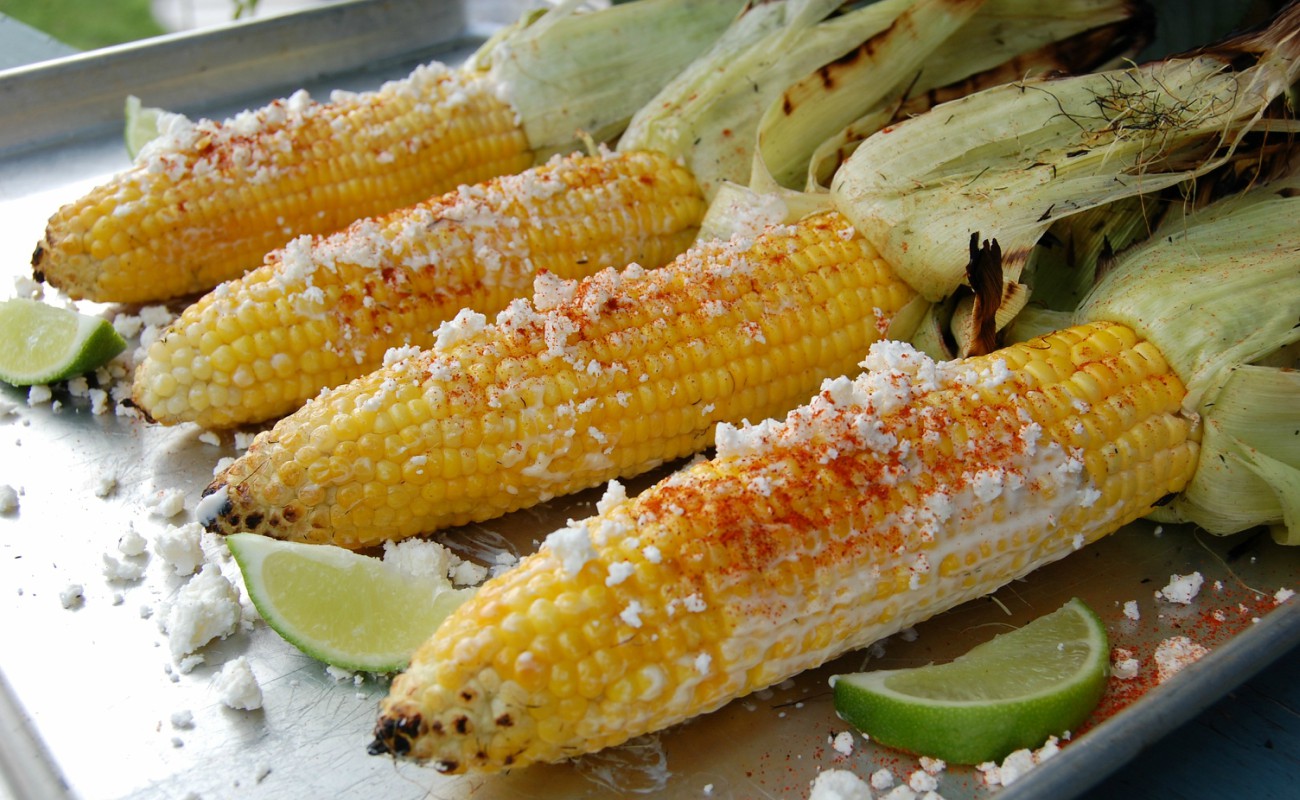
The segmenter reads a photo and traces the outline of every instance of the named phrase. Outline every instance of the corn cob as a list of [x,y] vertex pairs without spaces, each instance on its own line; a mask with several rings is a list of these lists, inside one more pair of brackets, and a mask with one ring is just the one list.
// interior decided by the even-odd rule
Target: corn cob
[[690,718],[983,594],[1120,527],[1187,483],[1197,462],[1197,420],[1180,410],[1185,388],[1156,348],[1124,325],[1095,322],[988,355],[939,365],[903,344],[874,345],[861,377],[828,380],[814,399],[779,422],[719,430],[716,458],[694,464],[628,500],[613,483],[595,516],[555,532],[516,568],[489,581],[422,646],[383,702],[371,751],[428,760],[441,772],[492,771],[591,752]]
[[[567,255],[566,233],[573,220],[547,220],[548,209],[573,208],[581,201],[557,199],[535,206],[527,193],[547,176],[500,183],[502,191],[520,191],[534,213],[528,229],[556,230],[555,236],[520,238],[520,228],[501,225],[495,238],[474,233],[477,249],[504,263],[501,270],[474,269],[462,280],[451,267],[425,271],[407,252],[445,248],[455,236],[436,221],[447,209],[447,199],[425,203],[381,220],[358,223],[349,232],[292,247],[292,258],[273,253],[266,266],[227,286],[185,313],[150,351],[136,377],[134,401],[159,423],[190,421],[209,427],[255,423],[287,413],[324,388],[372,371],[387,348],[428,344],[433,329],[463,305],[491,315],[528,284],[521,280],[530,269],[546,268],[563,277],[580,277],[607,266],[635,261],[644,267],[656,267],[662,260],[638,255],[635,227],[606,232],[628,239],[626,247],[559,268],[539,255],[548,248]],[[812,91],[802,92],[797,102],[802,113],[815,104],[829,106],[837,120],[911,77],[913,68],[933,47],[942,70],[921,70],[926,80],[906,85],[928,89],[931,79],[957,79],[1002,57],[1028,67],[1022,53],[1045,40],[1068,39],[1091,24],[1122,32],[1129,10],[1126,4],[1066,3],[1045,20],[1027,15],[1020,0],[954,5],[947,0],[893,0],[828,23],[817,22],[835,3],[811,3],[783,18],[784,8],[773,5],[746,14],[714,51],[691,67],[722,87],[690,81],[666,89],[637,119],[619,145],[618,159],[627,159],[628,167],[615,167],[607,154],[589,156],[590,163],[570,163],[566,169],[591,173],[580,187],[619,206],[619,196],[633,197],[643,212],[629,219],[670,220],[684,228],[698,225],[704,208],[684,198],[693,175],[706,194],[722,180],[739,180],[728,160],[693,159],[690,173],[668,165],[669,158],[697,149],[676,125],[732,148],[758,123],[753,108],[737,112],[729,99],[735,74],[746,74],[746,103],[773,98],[787,76],[814,65],[866,35],[872,38],[852,59],[853,69],[871,79],[866,86],[845,84],[843,62],[820,68]],[[772,43],[809,28],[820,37],[834,24],[834,50],[801,45],[775,62],[769,57]],[[630,171],[649,162],[647,169],[664,171],[667,181],[630,193],[611,185],[600,189],[598,174],[631,181]],[[976,57],[956,58],[948,34],[955,29],[991,41]],[[208,356],[240,333],[271,343],[261,355],[248,348],[225,351],[217,367]],[[274,314],[242,314],[249,322],[241,329],[228,319],[236,308],[277,303],[283,289],[287,299]],[[318,301],[303,300],[323,287],[324,278],[337,287],[325,302],[342,308],[322,317]],[[662,106],[675,107],[689,98],[691,112],[683,118],[662,119]],[[357,301],[371,309],[362,328],[347,322]],[[395,305],[380,295],[394,282],[404,302]],[[306,369],[288,367],[303,348],[311,351]],[[797,129],[767,139],[800,142],[806,137]],[[1109,54],[1111,47],[1070,48]],[[677,130],[677,140],[669,144],[663,130]],[[1115,32],[1097,39],[1131,41]],[[677,251],[686,249],[687,237],[676,236]],[[283,364],[277,376],[267,362],[273,359]],[[794,103],[788,90],[780,107]]]
[[535,301],[515,300],[488,326],[482,314],[465,311],[440,328],[436,345],[322,395],[263,434],[207,488],[200,517],[215,532],[246,530],[289,539],[358,547],[498,515],[698,451],[711,442],[715,423],[781,414],[814,391],[823,377],[850,369],[870,343],[889,333],[892,321],[905,333],[914,294],[834,211],[770,230],[752,240],[701,243],[660,270],[608,269],[575,285],[543,277]]
[[295,409],[325,387],[338,385],[380,367],[389,347],[431,347],[437,327],[465,306],[493,315],[515,297],[527,293],[538,269],[562,278],[580,278],[604,266],[634,263],[657,268],[690,246],[706,205],[690,173],[664,155],[644,152],[557,157],[544,166],[456,191],[326,237],[300,237],[240,280],[223,285],[186,309],[163,338],[153,343],[136,372],[133,396],[136,404],[161,423],[189,421],[213,428],[277,418]]
[[[165,132],[142,150],[131,168],[54,213],[32,259],[34,275],[79,300],[148,302],[206,290],[261,263],[263,255],[300,234],[332,232],[360,218],[381,214],[457,187],[525,169],[555,150],[577,147],[582,129],[606,137],[618,132],[635,110],[714,39],[733,18],[741,3],[692,0],[648,0],[591,14],[574,14],[575,0],[540,17],[523,21],[459,68],[432,63],[368,93],[335,92],[327,103],[315,102],[304,91],[221,122],[164,114]],[[557,99],[557,85],[569,94]]]

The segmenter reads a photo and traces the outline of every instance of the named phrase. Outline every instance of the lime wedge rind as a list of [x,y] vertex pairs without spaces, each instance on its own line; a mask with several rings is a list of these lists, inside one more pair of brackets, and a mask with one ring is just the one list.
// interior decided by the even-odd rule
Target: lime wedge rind
[[90,372],[108,362],[126,349],[127,343],[106,319],[24,298],[17,298],[0,302],[0,380],[15,386],[29,386],[52,383]]
[[342,669],[382,673],[404,670],[415,650],[434,632],[440,622],[475,591],[471,588],[454,589],[445,575],[411,576],[380,560],[334,546],[286,542],[248,532],[229,535],[226,541],[241,571],[249,597],[261,616],[276,633],[310,657]]
[[833,678],[835,708],[840,716],[883,745],[960,764],[975,764],[999,760],[1015,750],[1040,746],[1050,737],[1077,730],[1100,702],[1109,675],[1109,645],[1101,618],[1076,598],[1053,613],[978,646],[952,662],[915,668],[838,675]]

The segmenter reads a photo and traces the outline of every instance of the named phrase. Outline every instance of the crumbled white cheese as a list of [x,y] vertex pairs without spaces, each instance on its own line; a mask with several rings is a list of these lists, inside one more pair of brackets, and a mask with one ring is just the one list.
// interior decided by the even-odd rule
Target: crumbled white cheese
[[820,772],[812,782],[808,800],[872,800],[871,790],[867,783],[851,771],[839,769],[830,769]]
[[166,490],[158,493],[147,501],[146,505],[151,514],[164,518],[171,518],[181,513],[184,509],[185,493],[180,490]]
[[241,606],[238,590],[222,573],[218,564],[206,563],[199,572],[188,580],[168,606],[163,628],[168,635],[170,652],[175,660],[180,661],[212,640],[225,637],[236,630],[241,617]]
[[0,514],[5,514],[14,512],[18,510],[20,505],[18,492],[13,486],[6,484],[0,486]]
[[254,710],[262,707],[263,699],[261,688],[246,657],[240,656],[225,663],[215,679],[215,688],[222,703],[230,708],[238,710]]
[[614,586],[624,582],[635,573],[635,566],[629,561],[615,562],[609,566],[608,575],[605,581],[606,586]]
[[104,553],[102,557],[103,565],[102,569],[105,577],[108,581],[123,582],[130,582],[140,580],[144,576],[147,564],[146,560],[137,556],[133,557],[125,556],[120,558],[110,553]]
[[1139,662],[1128,649],[1116,647],[1113,651],[1112,655],[1111,672],[1112,676],[1121,680],[1129,680],[1137,676],[1139,669]]
[[1202,575],[1198,572],[1193,572],[1187,575],[1171,574],[1169,583],[1162,589],[1155,592],[1156,598],[1165,600],[1169,602],[1186,605],[1191,603],[1199,592],[1204,582]]
[[481,313],[465,307],[452,320],[444,321],[436,331],[436,339],[433,350],[440,352],[444,352],[460,342],[470,339],[484,331],[487,322],[486,317]]
[[1140,614],[1137,602],[1138,601],[1132,600],[1125,602],[1123,606],[1123,613],[1126,618],[1136,621],[1140,619]]
[[1200,659],[1209,652],[1207,648],[1182,635],[1165,639],[1157,647],[1153,657],[1157,667],[1157,682],[1162,683],[1192,663]]
[[1294,590],[1287,588],[1280,588],[1273,596],[1276,604],[1281,604],[1286,602],[1296,595],[1295,594]]
[[1038,750],[1023,749],[1017,750],[1006,756],[1002,763],[990,762],[981,763],[976,767],[983,775],[985,782],[990,786],[1007,786],[1022,777],[1036,766],[1060,753],[1059,738],[1052,736]]
[[833,749],[845,756],[849,756],[853,753],[855,741],[852,731],[840,731],[833,736],[829,737],[830,742]]
[[923,769],[918,769],[911,773],[908,778],[908,785],[913,791],[920,792],[928,792],[937,790],[938,784],[936,777]]
[[49,402],[53,399],[53,393],[50,387],[46,385],[34,385],[29,388],[27,398],[27,405],[32,407]]
[[84,602],[84,587],[80,584],[73,583],[64,588],[59,595],[60,601],[64,609],[70,609],[81,606]]
[[578,574],[586,563],[596,558],[597,554],[592,543],[590,534],[587,527],[572,522],[569,526],[557,530],[548,535],[542,545],[553,551],[559,560],[566,575],[573,576]]
[[884,791],[895,785],[895,777],[891,770],[887,768],[880,768],[870,776],[870,783],[871,787],[879,791]]
[[154,549],[158,556],[173,569],[174,573],[179,576],[189,576],[204,563],[205,557],[202,546],[203,527],[197,523],[188,523],[178,526],[168,526],[154,537]]
[[941,773],[946,769],[947,765],[944,760],[923,755],[919,757],[919,764],[924,771],[932,775],[937,775]]
[[633,600],[620,613],[620,619],[629,626],[635,628],[641,627],[642,623],[640,616],[643,609],[639,601]]
[[176,729],[189,729],[193,728],[195,724],[192,712],[188,710],[179,710],[172,713],[170,717],[171,726]]

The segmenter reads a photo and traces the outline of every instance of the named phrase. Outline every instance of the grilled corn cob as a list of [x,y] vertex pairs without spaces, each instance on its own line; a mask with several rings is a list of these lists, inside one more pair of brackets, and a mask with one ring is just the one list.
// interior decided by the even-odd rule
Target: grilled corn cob
[[121,302],[148,302],[205,290],[257,266],[267,252],[304,233],[330,233],[360,218],[380,214],[455,188],[524,169],[552,151],[577,146],[581,129],[610,136],[675,73],[705,48],[733,18],[741,3],[694,0],[646,0],[601,12],[574,13],[576,1],[522,22],[459,68],[430,63],[369,93],[335,92],[327,103],[314,102],[304,91],[222,122],[163,115],[166,131],[142,151],[131,168],[53,214],[32,259],[34,274],[75,298]]
[[[291,249],[270,255],[267,266],[223,287],[186,312],[150,350],[136,377],[134,400],[150,416],[163,423],[190,421],[209,427],[256,423],[288,413],[326,386],[336,385],[375,369],[387,348],[428,344],[434,328],[464,305],[491,315],[528,285],[527,275],[538,268],[571,278],[632,261],[649,268],[664,260],[643,254],[636,224],[610,230],[562,216],[591,198],[618,207],[634,203],[640,212],[617,220],[670,221],[676,250],[663,249],[665,257],[683,251],[704,210],[692,197],[725,181],[741,179],[735,159],[690,157],[690,172],[670,165],[671,158],[714,149],[694,146],[695,136],[736,149],[758,122],[755,103],[769,98],[787,112],[786,125],[816,108],[818,119],[842,120],[889,93],[894,85],[928,90],[936,80],[959,80],[1003,57],[1025,68],[1041,62],[1040,43],[1069,41],[1090,25],[1108,32],[1095,47],[1069,47],[1075,59],[1101,59],[1112,53],[1111,40],[1132,42],[1125,32],[1130,12],[1127,3],[1066,2],[1046,18],[1027,14],[1022,0],[996,0],[983,4],[898,0],[825,23],[818,20],[836,4],[820,1],[789,10],[775,5],[749,11],[709,55],[691,66],[695,79],[674,83],[640,114],[613,157],[604,152],[565,163],[564,172],[588,177],[566,179],[564,191],[579,195],[534,203],[538,185],[557,185],[544,173],[488,187],[488,194],[517,193],[517,202],[533,210],[527,227],[500,225],[492,235],[465,222],[444,197],[315,241],[297,240]],[[868,35],[872,38],[852,58],[819,68],[811,91],[775,97],[787,76],[811,67]],[[475,253],[502,268],[456,267],[439,252],[433,268],[412,254],[457,248],[473,237]],[[790,159],[811,152],[801,127],[774,138]],[[773,45],[807,29],[816,36],[779,59],[770,58]],[[967,47],[971,36],[990,41],[973,56],[957,58],[954,29]],[[218,361],[211,353],[243,336],[259,337],[264,347],[224,349]],[[737,111],[733,98],[736,74],[746,74],[745,103]],[[592,247],[598,230],[612,239],[601,254],[573,252]],[[353,324],[355,304],[367,304],[362,324]],[[662,111],[690,105],[686,114],[665,119]],[[918,84],[910,79],[922,58],[928,63]],[[278,310],[255,315],[249,308],[274,305]],[[306,368],[289,366],[306,349]],[[870,81],[846,81],[850,69]],[[582,242],[567,241],[577,225]],[[938,69],[928,67],[931,50]]]
[[360,547],[500,514],[698,451],[711,442],[715,423],[781,414],[815,390],[823,376],[844,372],[897,321],[896,335],[904,335],[914,294],[834,211],[745,240],[701,243],[660,270],[607,270],[576,284],[542,276],[535,301],[515,300],[488,326],[483,315],[466,310],[440,328],[433,349],[396,359],[380,370],[323,394],[264,433],[207,488],[200,516],[214,532],[247,530],[283,538]]
[[690,173],[664,155],[644,152],[558,157],[544,166],[457,191],[322,238],[301,237],[268,258],[268,264],[218,288],[185,310],[164,337],[153,343],[136,371],[133,396],[136,404],[161,423],[189,421],[211,428],[272,419],[292,411],[325,387],[340,384],[380,367],[389,348],[433,345],[437,327],[465,306],[493,315],[531,288],[534,273],[540,269],[562,278],[580,278],[603,266],[636,262],[647,268],[659,267],[690,246],[706,203]]
[[1073,328],[984,357],[937,364],[905,345],[890,342],[874,345],[859,378],[828,380],[814,399],[779,422],[719,430],[716,459],[696,463],[628,500],[613,484],[594,516],[548,535],[539,551],[485,585],[422,646],[383,702],[372,750],[428,760],[441,772],[492,771],[580,755],[686,720],[994,589],[1137,518],[1189,481],[1197,460],[1196,418],[1181,411],[1184,387],[1154,346],[1123,325],[1101,323]]

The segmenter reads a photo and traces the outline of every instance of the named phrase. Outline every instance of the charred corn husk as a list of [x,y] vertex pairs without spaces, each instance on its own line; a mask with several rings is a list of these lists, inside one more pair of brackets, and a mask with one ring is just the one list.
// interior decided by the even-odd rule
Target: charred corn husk
[[523,21],[459,68],[430,63],[372,92],[335,92],[327,102],[315,102],[304,91],[221,122],[163,114],[162,135],[143,149],[132,167],[53,214],[33,257],[34,275],[79,300],[149,302],[205,290],[261,264],[263,255],[299,234],[332,232],[362,217],[380,214],[455,188],[529,167],[539,155],[579,145],[581,131],[610,136],[677,71],[706,48],[733,18],[741,3],[694,0],[646,0],[598,12],[575,13],[576,1]]
[[515,300],[489,325],[482,314],[465,311],[439,329],[436,344],[316,398],[263,434],[207,488],[200,518],[215,532],[247,530],[282,538],[357,547],[494,516],[701,450],[711,442],[715,423],[780,415],[814,391],[823,377],[850,369],[870,343],[891,332],[904,336],[914,294],[833,211],[769,231],[751,240],[701,243],[660,270],[607,270],[576,284],[544,278],[533,301]]
[[1064,78],[1018,81],[963,97],[868,137],[834,176],[831,189],[839,207],[923,295],[938,302],[965,281],[966,243],[972,234],[997,237],[1005,256],[1007,277],[1014,280],[1035,243],[1055,221],[1084,210],[1187,181],[1225,163],[1246,134],[1271,125],[1270,115],[1300,74],[1300,5],[1290,4],[1267,26],[1189,54],[1135,67]]
[[467,306],[493,316],[515,297],[529,293],[537,270],[563,278],[581,278],[602,267],[637,263],[649,269],[661,266],[689,247],[706,204],[691,174],[663,154],[644,152],[558,157],[544,166],[461,189],[378,219],[362,221],[328,237],[301,237],[269,257],[265,265],[213,291],[185,310],[162,338],[152,344],[134,376],[134,401],[154,419],[166,423],[189,421],[214,428],[272,419],[293,411],[325,387],[338,385],[379,368],[390,347],[431,347],[439,325]]
[[699,462],[627,500],[613,484],[593,517],[550,534],[537,553],[486,584],[423,645],[383,702],[372,750],[426,760],[442,772],[492,771],[591,752],[704,713],[998,587],[1133,520],[1189,481],[1197,456],[1195,419],[1181,412],[1183,386],[1155,347],[1124,326],[1102,323],[1074,328],[985,357],[937,364],[900,342],[873,346],[862,376],[827,381],[814,399],[779,422],[719,430],[716,458]]
[[[704,206],[689,198],[743,176],[735,158],[698,158],[723,144],[731,155],[750,152],[742,143],[753,138],[763,101],[783,110],[781,131],[764,137],[768,145],[782,145],[783,160],[808,155],[807,135],[893,97],[905,87],[923,92],[936,81],[962,78],[1002,58],[1029,68],[1042,41],[1066,42],[1091,25],[1110,33],[1092,47],[1071,46],[1078,64],[1108,57],[1119,44],[1141,36],[1121,34],[1134,19],[1127,3],[1070,0],[1045,16],[1029,13],[1023,0],[954,3],[949,0],[893,0],[845,16],[821,20],[837,4],[818,2],[765,5],[748,11],[709,54],[691,66],[692,81],[676,81],[646,107],[619,143],[619,152],[577,156],[563,166],[566,174],[589,176],[556,190],[580,195],[534,203],[538,185],[559,186],[541,169],[488,188],[532,212],[526,227],[498,226],[492,236],[465,222],[447,198],[431,201],[317,240],[299,240],[260,269],[221,288],[186,312],[150,350],[136,378],[134,402],[158,422],[192,421],[208,427],[255,423],[288,413],[321,389],[370,372],[388,348],[430,343],[433,329],[463,306],[491,315],[531,283],[526,277],[539,268],[570,278],[630,262],[651,268],[688,246],[686,234],[654,240],[675,245],[657,257],[638,254],[647,237],[665,237],[666,227],[638,230],[639,223],[663,221],[676,233],[699,225]],[[612,215],[630,224],[612,229],[570,217],[589,197],[618,209],[635,203],[638,213]],[[502,268],[460,268],[438,251],[473,238],[477,255]],[[265,346],[224,351],[219,364],[210,359],[214,350],[242,336],[259,338]],[[778,93],[790,76],[818,66],[810,87]],[[990,42],[960,59],[953,38]],[[737,108],[733,96],[739,75],[745,76],[744,104]],[[865,38],[850,58],[822,62]],[[362,326],[353,323],[357,303],[367,304]],[[601,234],[609,237],[601,253],[589,252]],[[275,304],[276,312],[254,313],[251,309]],[[411,254],[428,250],[437,264]],[[242,308],[241,327],[228,318]],[[672,166],[672,159],[684,159],[691,168]],[[806,116],[816,116],[819,124],[803,126]],[[288,365],[306,357],[306,368]]]

